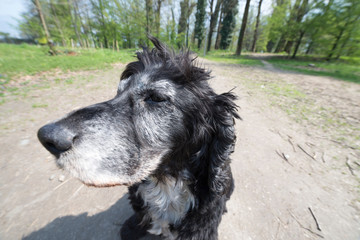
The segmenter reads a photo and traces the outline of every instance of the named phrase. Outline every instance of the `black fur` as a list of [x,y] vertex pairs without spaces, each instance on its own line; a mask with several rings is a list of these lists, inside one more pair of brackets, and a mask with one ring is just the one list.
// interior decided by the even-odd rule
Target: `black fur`
[[[163,177],[168,175],[191,182],[190,189],[195,197],[196,203],[195,207],[188,212],[186,216],[178,226],[172,226],[172,230],[178,233],[177,239],[196,240],[217,240],[217,231],[222,215],[226,210],[226,202],[233,192],[234,186],[230,165],[230,155],[233,151],[235,141],[234,118],[239,118],[234,101],[236,97],[230,92],[218,95],[210,88],[207,81],[210,77],[210,72],[196,65],[190,57],[189,51],[183,51],[177,54],[167,48],[155,39],[151,38],[156,48],[151,50],[145,49],[137,54],[138,61],[129,64],[122,75],[121,79],[127,78],[132,75],[139,73],[160,64],[159,78],[169,78],[183,86],[191,94],[182,96],[177,104],[182,110],[185,116],[187,131],[177,139],[174,139],[175,145],[174,149],[162,162],[153,174],[160,182]],[[147,210],[141,198],[135,194],[140,183],[129,187],[130,200],[139,220],[143,217]],[[128,235],[123,235],[123,239],[129,239]],[[144,225],[149,225],[147,221]]]

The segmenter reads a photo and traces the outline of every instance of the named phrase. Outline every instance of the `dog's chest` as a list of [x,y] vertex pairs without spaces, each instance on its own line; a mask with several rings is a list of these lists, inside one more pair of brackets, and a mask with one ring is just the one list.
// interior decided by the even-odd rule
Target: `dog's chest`
[[139,185],[137,192],[142,198],[146,207],[149,209],[145,218],[150,219],[152,227],[148,231],[153,234],[157,235],[161,234],[169,239],[174,239],[176,233],[172,233],[169,228],[169,224],[178,225],[189,210],[194,204],[194,197],[191,193],[186,183],[181,180],[170,177],[166,177],[164,181],[160,182],[153,178],[149,178],[145,183]]

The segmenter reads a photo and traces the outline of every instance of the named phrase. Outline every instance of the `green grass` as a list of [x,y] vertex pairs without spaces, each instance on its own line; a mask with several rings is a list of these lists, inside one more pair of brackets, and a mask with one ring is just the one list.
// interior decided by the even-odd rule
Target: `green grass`
[[[103,69],[109,67],[111,63],[120,62],[126,63],[134,59],[134,49],[128,50],[121,50],[118,52],[105,49],[72,49],[76,52],[76,56],[71,56],[64,53],[56,56],[50,56],[47,52],[49,47],[45,46],[38,46],[23,44],[19,45],[7,44],[0,44],[0,83],[5,84],[12,78],[17,75],[32,75],[44,71],[48,71],[57,68],[66,71]],[[62,51],[71,49],[58,48],[58,50]]]
[[[302,58],[300,60],[288,59],[277,57],[266,60],[276,67],[286,70],[297,71],[306,74],[318,76],[329,76],[338,79],[358,83],[360,83],[360,60],[355,58],[344,58],[335,62],[329,62],[321,60]],[[309,64],[314,64],[316,67],[310,67]]]
[[[234,52],[219,50],[215,50],[217,51],[209,51],[205,57],[203,58],[210,60],[218,62],[233,64],[237,64],[255,66],[263,66],[262,62],[261,61],[257,59],[253,59],[249,58],[245,55],[246,56],[238,56],[234,55]],[[203,57],[201,53],[199,51],[199,56]]]
[[49,106],[46,104],[34,104],[33,103],[32,108],[45,108]]

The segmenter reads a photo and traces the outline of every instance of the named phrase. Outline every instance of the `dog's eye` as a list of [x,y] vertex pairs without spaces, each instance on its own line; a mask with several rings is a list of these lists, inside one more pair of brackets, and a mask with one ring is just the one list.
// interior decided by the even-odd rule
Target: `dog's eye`
[[145,98],[145,101],[148,103],[158,103],[166,101],[166,98],[162,97],[158,95],[153,94]]

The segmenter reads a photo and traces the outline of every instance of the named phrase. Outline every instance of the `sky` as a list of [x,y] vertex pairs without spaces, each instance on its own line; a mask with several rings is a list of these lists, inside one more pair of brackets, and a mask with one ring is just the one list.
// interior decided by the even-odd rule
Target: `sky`
[[0,0],[0,32],[5,32],[9,33],[13,37],[19,37],[19,34],[17,29],[16,28],[17,24],[16,19],[19,19],[21,13],[26,11],[26,1],[29,1],[27,0]]
[[[26,11],[26,3],[30,0],[0,0],[0,32],[10,33],[10,36],[15,37],[20,37],[19,32],[16,27],[18,22],[15,20],[20,19],[20,14]],[[264,0],[262,6],[262,14],[271,14],[271,0]],[[239,9],[239,13],[242,16],[246,1],[244,0],[240,0]],[[256,8],[259,0],[252,0],[251,5]]]

